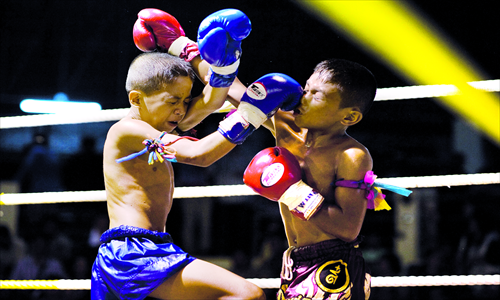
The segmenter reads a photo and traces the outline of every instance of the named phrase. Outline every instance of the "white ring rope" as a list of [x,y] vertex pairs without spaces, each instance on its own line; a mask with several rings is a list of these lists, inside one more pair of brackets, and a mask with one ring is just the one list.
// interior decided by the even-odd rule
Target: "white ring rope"
[[[481,173],[477,174],[447,175],[433,176],[411,177],[398,177],[381,179],[377,179],[377,181],[406,188],[449,187],[454,186],[477,185],[500,184],[500,173]],[[16,193],[0,194],[0,205],[42,204],[55,203],[84,202],[95,202],[106,201],[106,195],[105,191],[81,191],[69,192]],[[176,198],[192,198],[215,197],[247,196],[258,195],[246,185],[218,185],[212,186],[175,187],[173,197]]]
[[116,121],[126,116],[130,108],[122,108],[120,109],[111,109],[98,111],[91,114],[77,114],[79,113],[71,114],[42,114],[21,116],[5,117],[0,118],[0,129],[6,129],[30,127],[57,125],[69,124],[90,123],[97,122]]
[[[5,129],[29,127],[70,124],[116,121],[126,116],[130,108],[121,108],[119,109],[109,109],[100,111],[85,115],[79,113],[71,114],[48,114],[34,115],[3,117],[0,118],[0,129]],[[377,89],[375,101],[400,100],[408,99],[440,97],[452,95],[457,93],[457,88],[452,85],[422,85],[418,86],[411,86],[384,88]],[[478,89],[488,92],[500,92],[500,79],[493,80],[489,80],[470,82],[469,84]],[[223,106],[215,112],[224,113],[229,111],[234,108],[228,101]]]
[[11,289],[21,290],[25,289],[42,290],[90,290],[91,283],[89,279],[83,279],[65,280],[59,279],[61,280],[0,280],[0,290],[5,289]]
[[[434,276],[402,276],[372,277],[371,287],[412,287],[447,286],[464,286],[487,285],[500,285],[500,274],[492,275],[456,275]],[[26,289],[43,290],[90,290],[91,286],[90,278],[82,280],[0,280],[0,290]],[[263,289],[278,289],[280,286],[280,278],[251,278],[246,279]]]
[[460,286],[483,285],[500,285],[500,274],[496,274],[492,275],[457,275],[435,276],[400,276],[372,277],[372,287],[411,287],[434,286]]

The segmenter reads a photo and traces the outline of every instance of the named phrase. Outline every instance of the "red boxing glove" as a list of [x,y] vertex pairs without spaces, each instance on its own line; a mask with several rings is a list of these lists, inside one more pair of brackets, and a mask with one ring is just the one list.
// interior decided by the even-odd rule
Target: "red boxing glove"
[[252,160],[245,170],[243,178],[244,183],[259,194],[271,200],[278,201],[288,206],[292,214],[304,220],[309,220],[319,209],[323,203],[324,197],[301,180],[301,169],[297,160],[293,154],[283,147],[271,147],[260,151]]
[[149,8],[141,10],[138,14],[138,19],[135,23],[133,29],[133,36],[135,45],[142,51],[147,52],[158,50],[162,52],[167,52],[172,55],[179,57],[187,61],[191,61],[195,57],[200,54],[197,44],[186,37],[183,29],[177,20],[171,15],[158,9]]

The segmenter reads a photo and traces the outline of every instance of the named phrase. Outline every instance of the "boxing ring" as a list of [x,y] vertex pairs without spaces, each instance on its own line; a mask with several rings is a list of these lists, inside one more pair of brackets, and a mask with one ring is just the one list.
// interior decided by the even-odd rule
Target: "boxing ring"
[[[459,275],[437,276],[386,276],[372,277],[372,287],[417,287],[450,286],[500,285],[500,273],[491,275]],[[452,175],[405,177],[379,178],[378,181],[406,188],[423,188],[480,185],[500,184],[500,172],[498,173],[462,174]],[[120,109],[104,110],[91,116],[73,115],[38,115],[7,117],[0,118],[0,129],[83,123],[111,121],[115,121],[125,116],[128,109]],[[0,206],[60,203],[91,202],[102,202],[107,201],[105,191],[67,191],[65,192],[18,193],[6,193],[0,195]],[[90,290],[90,279],[62,280],[0,280],[0,290]],[[173,198],[231,197],[238,196],[252,196],[257,194],[245,185],[218,185],[214,186],[184,187],[175,187]],[[280,285],[280,278],[247,278],[251,282],[264,289],[278,289]],[[386,88],[377,90],[377,101],[408,99],[398,96],[395,92],[397,88]],[[500,86],[500,80],[494,80],[475,84],[477,88],[497,92],[499,90],[488,88],[492,86]],[[404,87],[408,89],[414,88],[413,94],[417,94],[416,98],[438,97],[451,91],[430,94],[426,93],[419,93],[418,87]],[[232,108],[229,104],[221,108],[218,112],[227,112]]]

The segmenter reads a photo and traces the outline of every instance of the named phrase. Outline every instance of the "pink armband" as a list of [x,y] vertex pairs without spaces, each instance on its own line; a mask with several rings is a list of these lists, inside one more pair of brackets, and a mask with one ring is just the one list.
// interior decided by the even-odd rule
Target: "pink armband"
[[340,179],[334,182],[335,186],[350,188],[360,189],[365,190],[365,197],[368,201],[367,206],[368,209],[374,209],[375,211],[382,210],[390,210],[391,208],[385,200],[385,195],[383,194],[381,189],[386,189],[398,194],[408,197],[412,193],[410,190],[396,186],[382,183],[378,182],[374,182],[378,175],[375,175],[373,171],[367,171],[363,180],[357,181],[352,181]]

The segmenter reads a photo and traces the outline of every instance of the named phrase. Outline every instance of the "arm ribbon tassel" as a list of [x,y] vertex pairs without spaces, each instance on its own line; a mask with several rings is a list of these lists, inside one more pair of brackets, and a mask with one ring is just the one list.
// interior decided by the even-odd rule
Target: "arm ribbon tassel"
[[166,160],[170,162],[177,162],[175,154],[175,151],[173,152],[167,148],[169,146],[181,139],[189,139],[195,141],[199,140],[191,137],[183,136],[178,138],[166,144],[161,141],[162,137],[167,133],[163,132],[158,138],[154,139],[146,139],[142,142],[146,147],[142,150],[124,157],[116,160],[117,163],[121,163],[125,161],[128,161],[149,152],[148,163],[150,165],[154,164],[154,162],[158,161],[162,163]]
[[368,209],[374,209],[375,211],[382,210],[391,210],[391,208],[385,200],[385,196],[382,192],[382,188],[398,194],[408,197],[412,192],[410,190],[396,186],[378,182],[374,181],[377,177],[373,171],[368,171],[365,175],[364,179],[359,181],[353,181],[345,180],[341,179],[335,182],[336,187],[337,186],[349,188],[364,189],[366,192],[365,197],[368,201],[367,206]]

